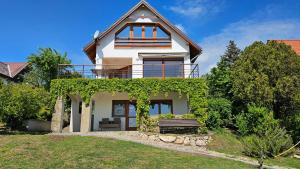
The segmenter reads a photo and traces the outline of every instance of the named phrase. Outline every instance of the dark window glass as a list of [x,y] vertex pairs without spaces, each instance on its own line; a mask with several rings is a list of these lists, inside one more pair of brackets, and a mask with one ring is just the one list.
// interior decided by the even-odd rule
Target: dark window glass
[[150,116],[153,116],[161,114],[166,114],[173,113],[172,110],[172,101],[151,101],[150,108],[149,112]]
[[144,60],[144,77],[162,77],[162,61],[156,61]]
[[183,77],[183,61],[164,61],[165,67],[165,77]]
[[113,104],[113,117],[124,117],[125,115],[125,109],[126,111],[125,107],[125,103],[120,101],[114,101]]
[[159,103],[151,103],[150,106],[150,111],[149,112],[150,116],[154,116],[159,114]]
[[168,114],[172,113],[172,104],[169,102],[161,102],[160,107],[161,105],[161,110],[160,114]]

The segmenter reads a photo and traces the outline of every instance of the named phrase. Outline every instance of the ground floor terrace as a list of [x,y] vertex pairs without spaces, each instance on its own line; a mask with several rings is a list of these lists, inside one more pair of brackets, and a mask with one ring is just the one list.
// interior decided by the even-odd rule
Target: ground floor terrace
[[[128,93],[121,93],[97,92],[92,98],[89,105],[87,105],[84,103],[79,95],[68,95],[71,99],[71,113],[69,117],[69,125],[66,132],[79,132],[102,131],[110,131],[115,130],[128,131],[137,129],[137,101],[129,98]],[[163,94],[151,95],[150,100],[149,116],[154,117],[165,114],[170,114],[179,115],[188,113],[189,109],[188,100],[186,96],[179,96],[178,93],[172,92],[167,95],[167,96]],[[54,115],[53,113],[52,130],[55,132],[62,132],[63,128],[65,127],[64,122],[65,115],[64,107],[65,107],[63,99],[59,98],[56,102],[56,111]]]
[[[53,132],[61,132],[66,125],[64,124],[66,115],[65,106],[70,110],[67,132],[83,132],[111,130],[122,130],[120,131],[136,130],[143,121],[149,117],[154,117],[165,114],[172,114],[177,115],[191,113],[197,114],[197,118],[205,117],[207,105],[207,87],[205,81],[199,78],[193,79],[183,79],[181,78],[161,79],[81,79],[59,79],[51,81],[51,94],[53,99],[56,99],[55,110],[52,117],[51,128]],[[71,100],[67,106],[65,105],[67,96]]]

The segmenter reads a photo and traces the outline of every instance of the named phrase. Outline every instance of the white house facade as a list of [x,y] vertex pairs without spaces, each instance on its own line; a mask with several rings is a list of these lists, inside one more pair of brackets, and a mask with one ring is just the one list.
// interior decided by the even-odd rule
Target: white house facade
[[[157,12],[154,8],[144,1],[141,1],[130,10],[110,27],[105,31],[101,33],[96,32],[94,37],[90,43],[83,49],[93,64],[94,65],[75,65],[82,70],[82,77],[89,70],[89,77],[102,79],[121,78],[125,78],[129,79],[136,78],[190,78],[199,77],[198,65],[193,63],[201,53],[201,49],[197,44],[193,42],[182,32]],[[134,100],[131,102],[127,93],[115,93],[99,92],[92,97],[90,109],[90,115],[83,117],[82,112],[84,110],[80,96],[70,95],[72,101],[69,132],[74,132],[112,130],[136,130],[136,104]],[[189,112],[188,99],[184,96],[180,96],[176,93],[169,93],[168,96],[161,94],[150,96],[150,116],[172,113],[175,114],[184,114]],[[61,125],[58,130],[61,130],[64,126]]]

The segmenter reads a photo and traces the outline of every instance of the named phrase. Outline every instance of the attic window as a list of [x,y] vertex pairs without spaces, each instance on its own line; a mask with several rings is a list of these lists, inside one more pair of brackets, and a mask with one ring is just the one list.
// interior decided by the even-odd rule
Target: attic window
[[171,45],[171,34],[159,24],[155,23],[128,23],[116,33],[115,38],[115,45],[116,47],[123,46],[127,46],[130,44],[132,44],[128,47],[133,46],[141,46],[146,47],[151,46],[149,47],[156,46],[165,46],[170,47]]

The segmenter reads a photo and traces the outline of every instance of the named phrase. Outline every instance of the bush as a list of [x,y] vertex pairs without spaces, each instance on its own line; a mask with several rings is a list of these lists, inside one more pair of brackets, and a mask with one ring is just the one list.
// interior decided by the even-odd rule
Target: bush
[[210,111],[208,115],[208,118],[206,122],[206,126],[210,129],[216,129],[220,128],[220,127],[222,123],[221,117],[219,112],[215,111]]
[[270,112],[267,108],[263,107],[258,107],[254,105],[249,105],[246,113],[242,113],[238,115],[236,119],[236,123],[238,130],[241,135],[256,134],[261,135],[265,133],[265,131],[274,126],[275,126],[279,125],[278,121],[273,118],[273,112]]
[[2,79],[0,79],[0,90],[4,85],[4,81],[3,83]]
[[254,135],[249,136],[245,137],[242,141],[244,145],[244,153],[249,156],[252,157],[257,157],[261,159],[262,155],[266,157],[274,157],[284,151],[293,146],[293,142],[291,136],[287,134],[286,130],[277,126],[275,127],[269,128],[262,136]]
[[39,88],[32,88],[31,86],[20,84],[12,84],[10,85],[5,85],[0,91],[0,120],[5,123],[9,126],[14,129],[20,127],[24,120],[33,119],[48,119],[52,116],[49,108],[51,102],[49,93],[43,89]]
[[[214,120],[213,121],[217,122],[216,124],[210,123],[212,122],[207,122],[207,127],[212,128],[219,128],[220,126],[225,127],[229,127],[233,126],[232,110],[232,106],[231,101],[228,100],[224,98],[213,98],[208,100],[208,121]],[[218,114],[220,115],[217,115]],[[211,126],[212,125],[214,126]]]
[[174,119],[175,117],[175,115],[170,113],[168,114],[163,114],[159,115],[159,119]]

